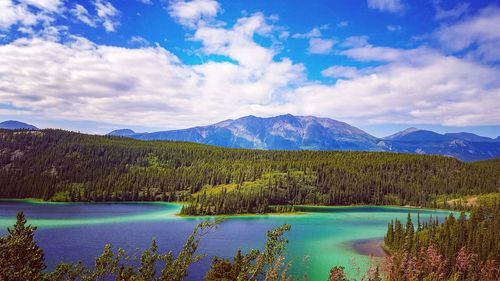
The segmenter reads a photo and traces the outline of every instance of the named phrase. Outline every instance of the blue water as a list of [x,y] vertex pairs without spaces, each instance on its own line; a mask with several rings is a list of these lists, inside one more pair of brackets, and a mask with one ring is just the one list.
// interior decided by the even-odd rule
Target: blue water
[[[368,239],[382,239],[385,233],[387,224],[391,219],[397,218],[404,221],[409,211],[415,220],[418,211],[423,221],[431,216],[442,217],[450,213],[446,211],[408,209],[404,208],[363,206],[355,207],[309,208],[307,213],[296,215],[234,216],[229,218],[220,224],[217,230],[204,237],[200,245],[199,252],[209,255],[200,262],[191,266],[187,280],[202,280],[213,256],[232,257],[239,247],[244,251],[254,248],[262,248],[266,238],[266,231],[286,223],[292,224],[292,231],[286,235],[289,240],[288,259],[296,258],[291,272],[301,276],[303,271],[307,271],[310,280],[326,280],[330,267],[343,264],[349,271],[353,257],[359,266],[366,268],[370,262],[368,258],[357,253],[350,246],[353,241]],[[186,239],[197,223],[208,218],[182,218],[175,215],[181,206],[175,204],[155,203],[100,203],[42,204],[19,201],[0,201],[0,234],[5,234],[7,227],[14,223],[16,213],[22,211],[26,214],[29,223],[38,226],[35,239],[45,252],[46,262],[50,269],[60,262],[73,262],[81,260],[88,265],[93,265],[95,257],[99,255],[106,243],[111,243],[115,248],[120,247],[132,252],[149,247],[152,238],[156,238],[160,250],[179,252]]]

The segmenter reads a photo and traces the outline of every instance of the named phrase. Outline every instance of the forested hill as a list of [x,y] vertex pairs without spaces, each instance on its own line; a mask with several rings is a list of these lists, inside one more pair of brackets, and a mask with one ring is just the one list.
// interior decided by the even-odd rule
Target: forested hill
[[181,142],[155,141],[142,141],[119,137],[87,135],[59,130],[19,131],[0,130],[0,198],[17,198],[34,197],[57,200],[84,201],[141,200],[193,201],[191,213],[213,213],[256,212],[265,211],[268,204],[406,204],[432,206],[444,194],[463,195],[496,192],[500,186],[500,159],[483,162],[465,163],[447,157],[370,152],[302,151],[272,151],[232,149]]

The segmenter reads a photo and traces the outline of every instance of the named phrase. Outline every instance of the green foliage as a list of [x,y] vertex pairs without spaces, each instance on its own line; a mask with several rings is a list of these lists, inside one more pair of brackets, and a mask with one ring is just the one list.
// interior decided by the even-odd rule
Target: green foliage
[[71,199],[69,196],[69,192],[67,191],[56,192],[53,196],[50,197],[49,201],[56,202],[64,202],[71,201]]
[[36,227],[32,227],[31,225],[26,225],[27,221],[23,213],[21,212],[17,214],[17,221],[13,228],[8,228],[8,233],[6,236],[0,237],[0,280],[8,281],[13,280],[41,280],[42,276],[42,272],[46,267],[44,263],[44,254],[42,249],[38,247],[33,237]]
[[307,204],[330,205],[365,204],[395,204],[434,207],[438,205],[437,198],[442,195],[465,196],[496,192],[500,182],[500,159],[473,163],[465,163],[446,157],[402,154],[362,152],[316,151],[272,151],[232,149],[180,142],[158,141],[142,141],[116,137],[87,135],[58,130],[24,131],[14,131],[0,130],[0,198],[26,198],[33,197],[56,200],[79,201],[180,201],[193,203],[188,214],[268,213],[270,205],[294,205]]
[[[204,281],[229,280],[247,281],[268,280],[277,280],[278,273],[280,269],[286,249],[287,240],[283,236],[285,232],[290,231],[291,226],[287,224],[282,225],[282,226],[267,232],[267,239],[264,250],[265,251],[253,250],[244,255],[238,250],[231,263],[228,259],[222,258],[214,257],[210,268],[205,277]],[[286,280],[286,271],[289,267],[284,267],[281,272],[282,280]]]
[[494,281],[500,278],[500,222],[500,200],[496,199],[493,203],[490,199],[473,208],[469,219],[463,211],[457,219],[451,213],[441,225],[436,219],[426,222],[415,229],[409,217],[405,227],[397,220],[390,223],[385,238],[385,244],[392,254],[386,280],[462,280],[472,281],[481,280],[489,280]]

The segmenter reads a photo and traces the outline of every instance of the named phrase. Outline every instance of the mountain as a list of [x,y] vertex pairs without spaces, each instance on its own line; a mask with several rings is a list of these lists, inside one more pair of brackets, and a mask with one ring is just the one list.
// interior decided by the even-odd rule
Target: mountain
[[500,157],[500,143],[490,138],[480,136],[470,133],[454,133],[440,134],[432,131],[410,128],[385,138],[377,143],[387,151],[403,153],[431,154],[449,156],[465,161],[476,161]]
[[410,128],[384,138],[380,139],[346,123],[327,118],[322,118],[311,116],[295,116],[287,114],[274,117],[264,118],[253,116],[248,116],[233,120],[227,120],[211,125],[178,130],[163,131],[148,133],[135,133],[131,130],[127,129],[112,131],[110,135],[129,137],[142,140],[165,140],[186,141],[225,147],[276,150],[339,150],[372,151],[442,155],[456,158],[465,161],[476,161],[500,157],[500,141],[467,133],[460,133],[440,134],[432,131]]
[[378,139],[363,131],[346,123],[327,118],[321,118],[310,116],[295,116],[289,114],[268,118],[262,118],[254,116],[248,116],[233,120],[228,120],[207,126],[177,130],[148,133],[138,133],[127,136],[143,140],[172,140],[187,141],[225,147],[279,150],[347,150],[382,151],[377,144]]
[[115,130],[107,134],[107,135],[114,136],[121,136],[126,137],[134,135],[136,133],[132,130],[128,129],[117,129],[119,130]]
[[492,142],[499,141],[494,139],[477,135],[472,133],[462,132],[458,133],[446,133],[445,136],[449,136],[451,137],[469,141],[472,142]]
[[420,130],[414,127],[411,127],[396,133],[392,135],[388,136],[382,139],[391,140],[398,139],[407,135],[414,132],[418,131]]
[[432,131],[425,130],[421,130],[414,128],[410,128],[403,131],[397,133],[387,138],[385,138],[393,141],[416,142],[423,142],[421,141],[427,142],[446,141],[454,139],[448,136],[439,134]]
[[21,129],[34,130],[38,130],[38,128],[32,125],[25,123],[13,120],[9,120],[0,123],[0,129],[5,129],[14,130]]

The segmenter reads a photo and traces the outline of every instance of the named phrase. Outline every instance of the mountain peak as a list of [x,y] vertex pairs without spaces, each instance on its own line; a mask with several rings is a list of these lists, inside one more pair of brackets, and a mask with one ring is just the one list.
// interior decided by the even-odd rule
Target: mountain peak
[[38,128],[30,124],[14,120],[6,120],[8,121],[1,122],[0,125],[0,129],[19,130],[17,129],[35,130],[39,130]]
[[398,132],[396,133],[383,138],[383,139],[390,140],[394,140],[407,135],[421,130],[414,127],[410,127],[406,129]]
[[135,132],[133,130],[129,129],[116,129],[118,130],[114,130],[107,134],[107,135],[114,136],[130,136],[135,134]]

